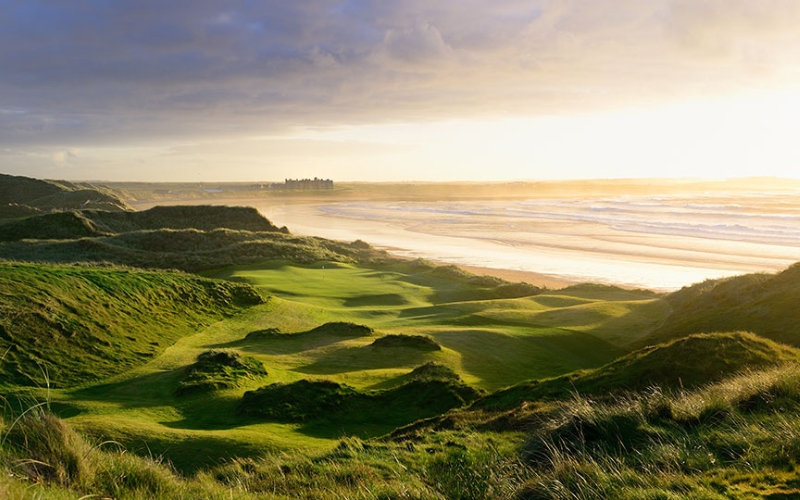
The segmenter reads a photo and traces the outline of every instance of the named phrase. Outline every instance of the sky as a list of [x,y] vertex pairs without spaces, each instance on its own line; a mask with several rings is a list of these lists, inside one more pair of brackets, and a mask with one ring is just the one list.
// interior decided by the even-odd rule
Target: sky
[[0,173],[54,179],[124,181],[281,181],[286,178],[319,177],[343,181],[486,181],[636,177],[690,177],[723,178],[754,176],[800,177],[800,15],[798,0],[350,0],[172,0],[168,1],[0,0]]

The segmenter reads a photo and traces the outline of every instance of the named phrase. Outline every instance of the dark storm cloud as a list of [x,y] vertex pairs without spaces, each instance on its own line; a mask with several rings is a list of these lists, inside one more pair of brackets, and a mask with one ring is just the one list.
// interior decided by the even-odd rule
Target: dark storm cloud
[[[20,1],[0,0],[0,145],[149,142],[179,138],[268,133],[291,126],[427,120],[486,114],[567,112],[622,102],[639,102],[754,78],[798,62],[796,24],[800,20],[796,1],[643,1],[625,0],[583,1],[369,1]],[[779,41],[791,50],[780,55],[768,50]]]

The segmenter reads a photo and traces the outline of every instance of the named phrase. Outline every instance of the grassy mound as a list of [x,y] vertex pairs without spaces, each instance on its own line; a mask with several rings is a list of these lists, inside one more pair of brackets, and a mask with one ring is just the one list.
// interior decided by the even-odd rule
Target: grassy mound
[[550,400],[568,397],[573,392],[595,396],[599,396],[628,391],[641,391],[653,386],[665,388],[695,388],[736,374],[749,369],[757,369],[800,360],[800,351],[748,333],[736,332],[732,333],[698,334],[656,346],[641,349],[600,368],[542,381],[526,382],[495,393],[478,402],[475,407],[502,409],[515,407],[526,401]]
[[301,422],[330,414],[335,411],[341,411],[345,405],[352,404],[354,399],[363,398],[362,394],[350,387],[326,380],[315,381],[301,380],[290,384],[278,383],[263,387],[255,391],[249,391],[244,394],[236,412],[240,414],[259,417],[272,420],[288,422]]
[[172,207],[155,207],[142,212],[117,212],[94,210],[71,210],[37,215],[0,225],[0,241],[14,241],[22,239],[76,239],[90,237],[108,236],[145,231],[174,230],[192,229],[199,233],[221,229],[256,232],[289,232],[285,228],[279,229],[258,213],[256,209],[248,207],[206,206],[174,206]]
[[438,351],[442,349],[440,345],[430,337],[422,335],[412,335],[393,334],[380,337],[370,345],[377,348],[408,348],[426,351]]
[[468,385],[451,380],[417,379],[389,390],[370,392],[359,392],[351,387],[326,380],[314,381],[303,380],[289,384],[278,383],[245,393],[237,409],[238,414],[258,417],[281,422],[305,422],[318,419],[351,425],[370,420],[385,425],[387,431],[418,419],[437,415],[475,400],[480,394]]
[[289,232],[284,228],[279,228],[275,226],[253,207],[231,206],[191,205],[193,206],[157,206],[141,212],[130,212],[122,213],[94,211],[87,213],[87,217],[94,221],[97,226],[110,233],[123,233],[146,230],[171,229],[195,229],[203,231],[209,231],[217,229],[226,229],[256,232]]
[[750,331],[774,340],[800,347],[800,317],[797,306],[800,301],[800,264],[796,264],[777,274],[753,274],[708,281],[684,288],[665,297],[674,309],[663,324],[645,341],[649,343],[661,342],[695,333],[739,330]]
[[422,259],[403,263],[402,268],[407,271],[420,274],[420,277],[431,277],[463,286],[456,286],[451,289],[439,289],[434,300],[438,302],[450,302],[503,299],[526,297],[542,294],[543,289],[527,283],[513,283],[497,277],[476,275],[455,265],[436,265]]
[[414,368],[408,375],[404,376],[412,380],[430,380],[453,381],[457,381],[462,378],[450,368],[439,363],[433,362],[429,362]]
[[267,372],[262,363],[254,358],[242,356],[239,352],[224,350],[209,350],[198,355],[196,362],[187,368],[184,377],[175,392],[178,396],[235,387],[243,380],[252,380],[258,377],[266,376]]
[[328,322],[313,329],[305,333],[308,335],[330,335],[344,337],[367,337],[373,335],[374,330],[368,326],[356,324],[351,322]]
[[99,262],[153,269],[178,269],[189,272],[196,272],[238,265],[246,265],[278,259],[304,264],[309,264],[320,261],[334,261],[350,263],[382,263],[392,260],[387,252],[348,243],[310,237],[299,237],[279,232],[256,232],[227,229],[217,229],[206,231],[195,229],[160,229],[136,231],[114,235],[65,240],[19,240],[0,243],[0,258],[19,261],[61,263],[84,262]]
[[[695,391],[676,394],[653,391],[603,403],[577,396],[562,403],[556,411],[544,416],[529,438],[522,454],[534,473],[521,493],[520,498],[560,499],[559,490],[570,491],[576,489],[586,498],[797,498],[796,465],[800,452],[800,436],[797,431],[800,414],[799,371],[793,366],[745,374]],[[758,400],[764,403],[754,408],[741,403]]]
[[14,241],[25,239],[48,240],[52,239],[61,240],[69,240],[88,237],[94,237],[104,235],[100,232],[95,224],[82,213],[78,211],[68,211],[36,216],[0,225],[0,241]]
[[119,373],[150,360],[180,338],[206,325],[266,300],[259,290],[245,284],[210,280],[180,273],[152,272],[106,267],[40,265],[0,262],[0,352],[7,353],[0,367],[2,383],[22,385],[50,385],[63,387]]
[[256,330],[248,333],[245,337],[246,341],[258,340],[268,338],[275,338],[279,336],[283,335],[278,328],[267,328],[266,329]]
[[122,199],[109,189],[84,183],[72,183],[64,181],[48,181],[19,176],[0,174],[0,222],[45,211],[60,210],[71,210],[91,208],[112,211],[127,211],[132,209]]
[[242,341],[237,342],[238,345],[246,346],[253,342],[266,342],[275,341],[284,345],[291,344],[297,346],[301,345],[310,349],[314,346],[324,345],[330,342],[337,342],[345,340],[373,336],[374,330],[370,327],[350,322],[330,322],[318,326],[312,329],[300,332],[284,333],[276,328],[268,328],[249,332]]

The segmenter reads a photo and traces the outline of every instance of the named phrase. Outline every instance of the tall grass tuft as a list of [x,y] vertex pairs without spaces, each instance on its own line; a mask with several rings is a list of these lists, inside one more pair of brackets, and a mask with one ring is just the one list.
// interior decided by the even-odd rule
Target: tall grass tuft
[[15,472],[35,482],[43,481],[56,483],[64,486],[81,487],[93,481],[93,470],[87,458],[92,449],[78,434],[57,417],[37,407],[32,411],[28,411],[4,428],[2,439],[4,450],[8,450],[9,465]]
[[518,459],[501,455],[492,447],[469,448],[460,446],[450,446],[446,450],[433,454],[425,464],[423,476],[428,484],[445,498],[455,500],[479,500],[515,498],[517,492],[527,477],[529,471]]

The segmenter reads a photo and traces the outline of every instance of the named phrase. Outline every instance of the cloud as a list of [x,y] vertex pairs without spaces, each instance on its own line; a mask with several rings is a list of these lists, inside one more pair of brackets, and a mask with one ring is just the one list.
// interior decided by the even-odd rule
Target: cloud
[[623,106],[637,106],[761,86],[797,83],[800,60],[800,4],[792,0],[595,0],[520,0],[431,2],[419,0],[387,2],[381,0],[233,1],[192,0],[121,2],[82,0],[74,2],[0,2],[0,146],[31,144],[137,144],[282,133],[299,126],[328,126],[423,121],[469,116],[571,114]]
[[54,164],[64,167],[72,164],[74,160],[78,158],[79,150],[75,148],[69,148],[63,150],[55,151],[51,154],[51,158]]

